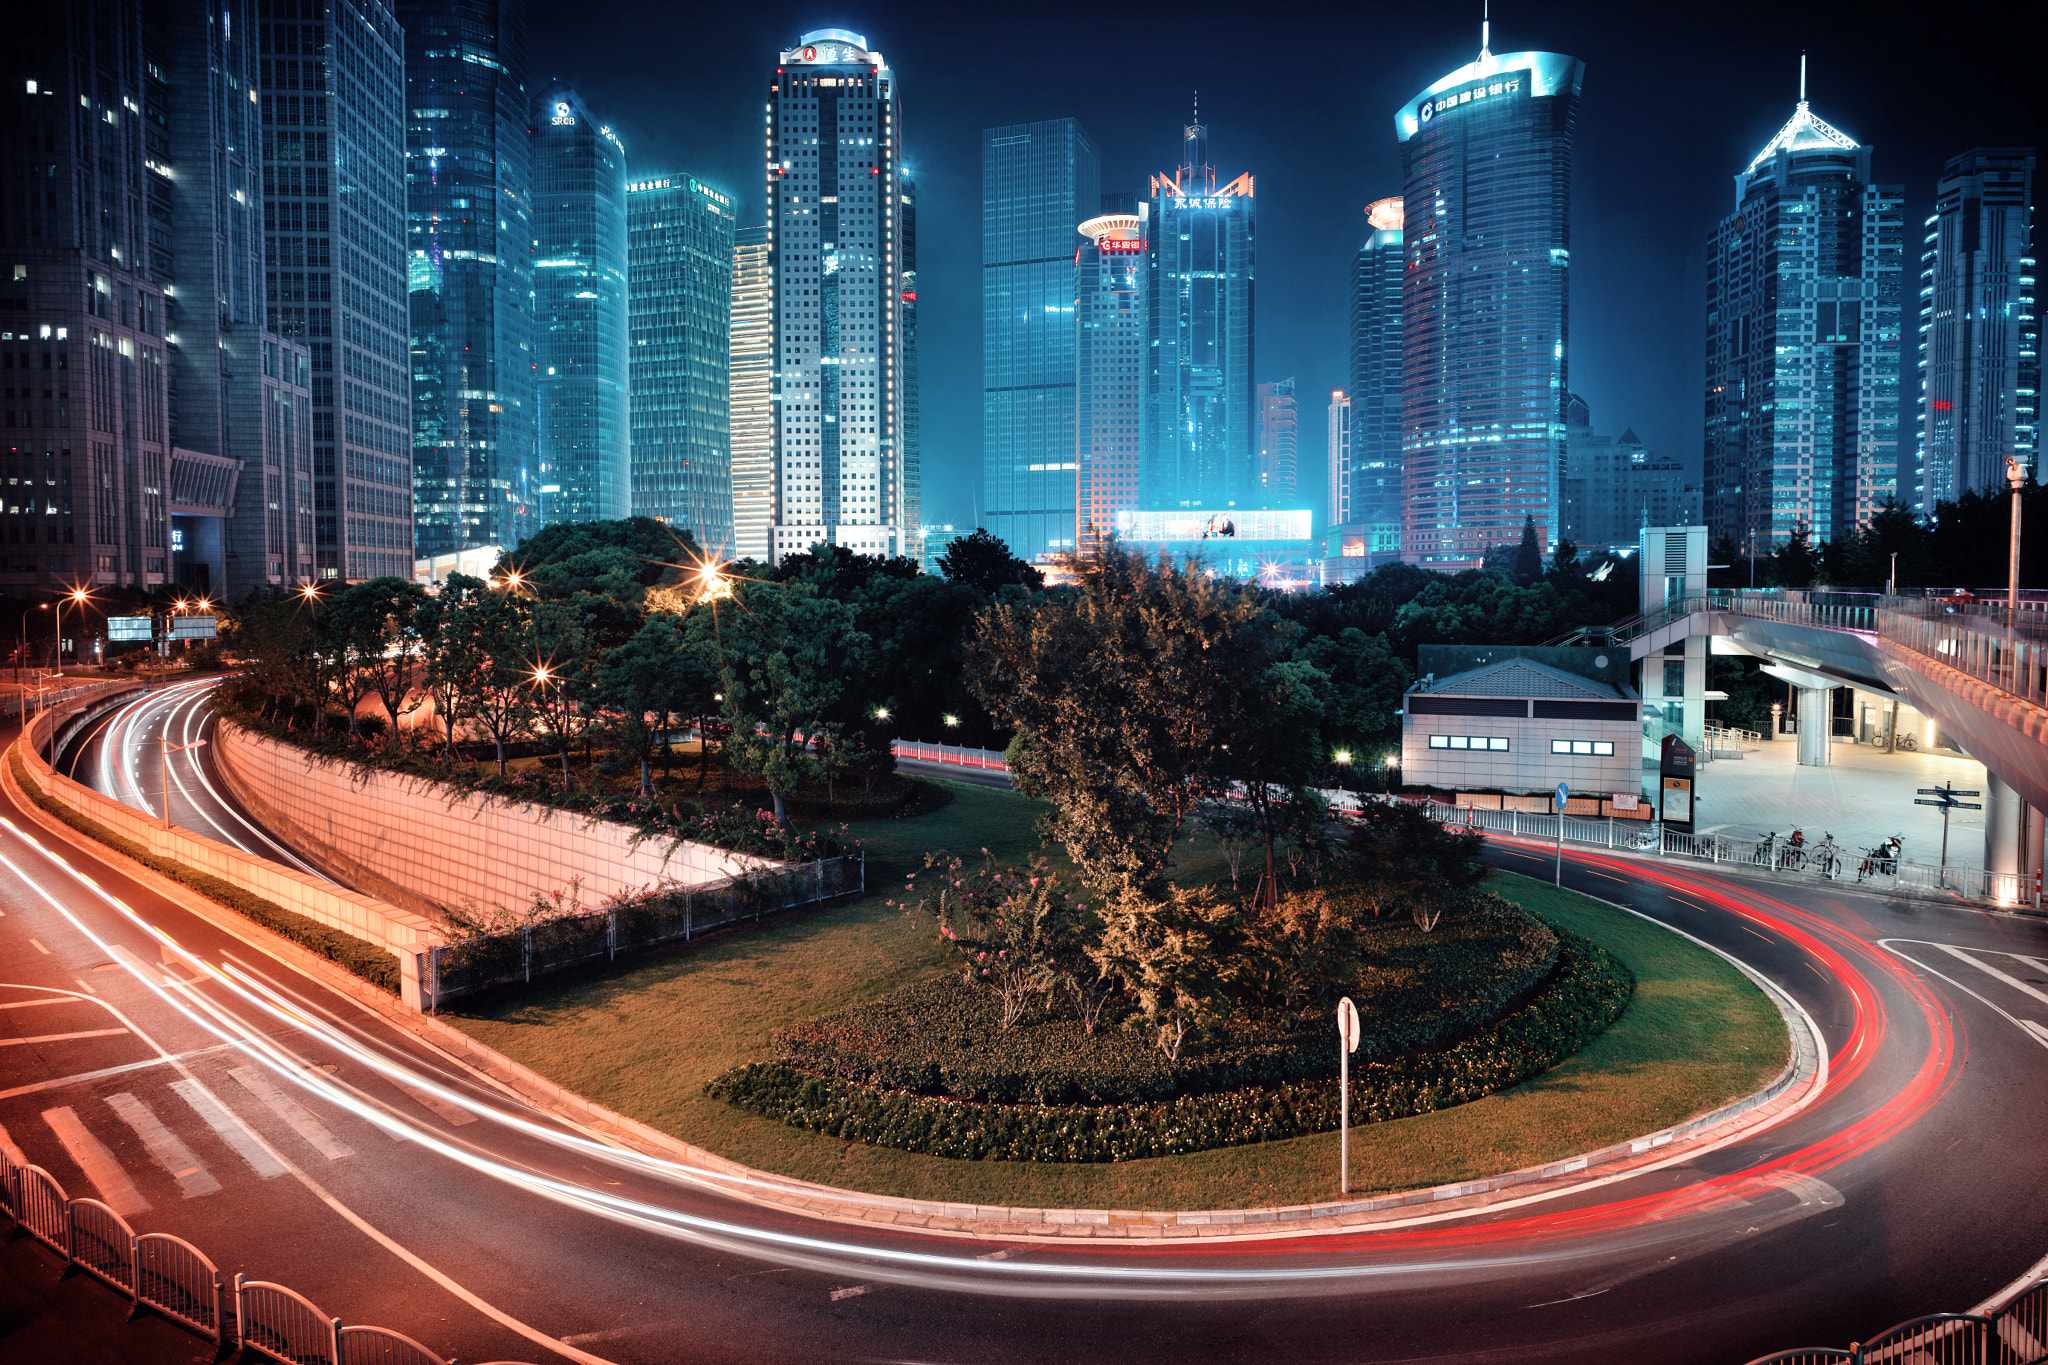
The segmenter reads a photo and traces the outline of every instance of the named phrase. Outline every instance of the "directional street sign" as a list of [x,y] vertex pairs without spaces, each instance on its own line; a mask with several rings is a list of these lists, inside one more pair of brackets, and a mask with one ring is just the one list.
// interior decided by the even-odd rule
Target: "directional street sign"
[[1982,810],[1982,803],[1962,801],[1958,797],[1974,797],[1982,794],[1978,790],[1957,790],[1949,783],[1933,788],[1917,789],[1919,794],[1914,803],[1920,805],[1940,808],[1943,812],[1943,828],[1941,850],[1941,866],[1945,870],[1948,839],[1950,813],[1955,809]]
[[1561,780],[1554,792],[1554,800],[1557,811],[1562,812],[1565,808],[1569,798],[1569,787],[1567,782]]
[[1982,804],[1971,802],[1949,802],[1941,800],[1916,799],[1914,804],[1940,808],[1947,810],[1957,809],[1970,810],[1982,810]]

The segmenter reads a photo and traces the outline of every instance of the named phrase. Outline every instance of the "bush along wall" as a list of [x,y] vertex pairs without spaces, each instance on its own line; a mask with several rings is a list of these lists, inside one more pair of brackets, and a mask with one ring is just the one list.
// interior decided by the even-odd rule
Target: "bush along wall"
[[[737,1067],[707,1083],[706,1092],[755,1113],[852,1142],[962,1159],[1052,1162],[1111,1162],[1182,1154],[1332,1131],[1339,1125],[1336,1076],[1152,1103],[1093,1106],[1039,1106],[983,1104],[867,1088],[772,1062]],[[1583,1047],[1619,1017],[1633,995],[1634,977],[1618,959],[1584,937],[1562,932],[1556,971],[1550,981],[1525,1008],[1442,1049],[1353,1069],[1351,1121],[1362,1123],[1410,1117],[1462,1104],[1546,1072]]]

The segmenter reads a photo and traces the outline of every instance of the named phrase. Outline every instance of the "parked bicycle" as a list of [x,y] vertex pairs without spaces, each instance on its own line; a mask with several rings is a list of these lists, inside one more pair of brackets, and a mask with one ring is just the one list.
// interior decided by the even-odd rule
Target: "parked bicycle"
[[1870,850],[1861,863],[1857,878],[1858,882],[1877,876],[1896,876],[1902,849],[1902,836],[1894,835]]
[[1911,753],[1917,749],[1917,741],[1911,733],[1901,732],[1895,736],[1892,747],[1895,752],[1902,752]]
[[1634,832],[1628,836],[1627,847],[1638,850],[1656,850],[1661,848],[1663,840],[1659,831],[1652,829],[1642,829]]
[[1769,868],[1776,865],[1778,835],[1773,832],[1759,832],[1759,842],[1751,857],[1752,864]]
[[1794,871],[1803,870],[1806,865],[1807,857],[1804,846],[1805,842],[1803,832],[1795,827],[1791,832],[1781,853],[1777,866],[1783,870]]
[[1833,879],[1839,875],[1844,867],[1831,833],[1824,833],[1824,839],[1814,850],[1810,857],[1815,871],[1825,878]]

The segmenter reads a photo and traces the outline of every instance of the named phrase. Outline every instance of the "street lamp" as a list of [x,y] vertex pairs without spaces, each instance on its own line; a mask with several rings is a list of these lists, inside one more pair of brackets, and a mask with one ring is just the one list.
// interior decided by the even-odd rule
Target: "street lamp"
[[1340,786],[1348,790],[1348,775],[1353,754],[1347,749],[1339,749],[1334,752],[1333,758],[1340,771]]
[[79,607],[79,617],[82,624],[84,606],[90,599],[90,593],[81,586],[74,586],[71,591],[58,597],[55,604],[56,628],[56,652],[55,659],[57,676],[62,676],[62,636],[61,625],[62,609],[68,599]]

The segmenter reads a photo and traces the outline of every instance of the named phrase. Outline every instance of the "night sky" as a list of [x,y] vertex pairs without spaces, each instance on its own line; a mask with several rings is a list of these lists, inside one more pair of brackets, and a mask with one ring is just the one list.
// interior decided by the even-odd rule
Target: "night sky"
[[[682,171],[735,193],[744,225],[762,222],[762,97],[778,52],[805,30],[838,26],[864,33],[898,76],[908,161],[918,179],[925,520],[973,525],[981,491],[979,130],[1002,124],[1077,116],[1103,150],[1103,189],[1143,189],[1150,171],[1171,168],[1196,90],[1220,180],[1252,171],[1259,201],[1256,380],[1299,379],[1303,498],[1322,515],[1325,394],[1345,382],[1348,264],[1364,234],[1363,205],[1402,190],[1392,111],[1479,51],[1479,4],[1165,4],[1135,0],[995,6],[852,0],[840,5],[531,2],[532,77],[569,81],[623,135],[634,174]],[[1874,179],[1905,185],[1908,227],[1907,338],[1913,335],[1919,231],[1945,158],[1977,145],[2030,145],[2044,128],[2042,3],[2009,4],[1592,3],[1526,5],[1504,0],[1493,26],[1494,51],[1557,50],[1587,62],[1576,144],[1569,384],[1590,403],[1596,428],[1617,435],[1625,426],[1698,471],[1702,447],[1703,243],[1713,222],[1733,208],[1732,178],[1794,110],[1801,48],[1809,51],[1809,96],[1816,114],[1874,149]]]

